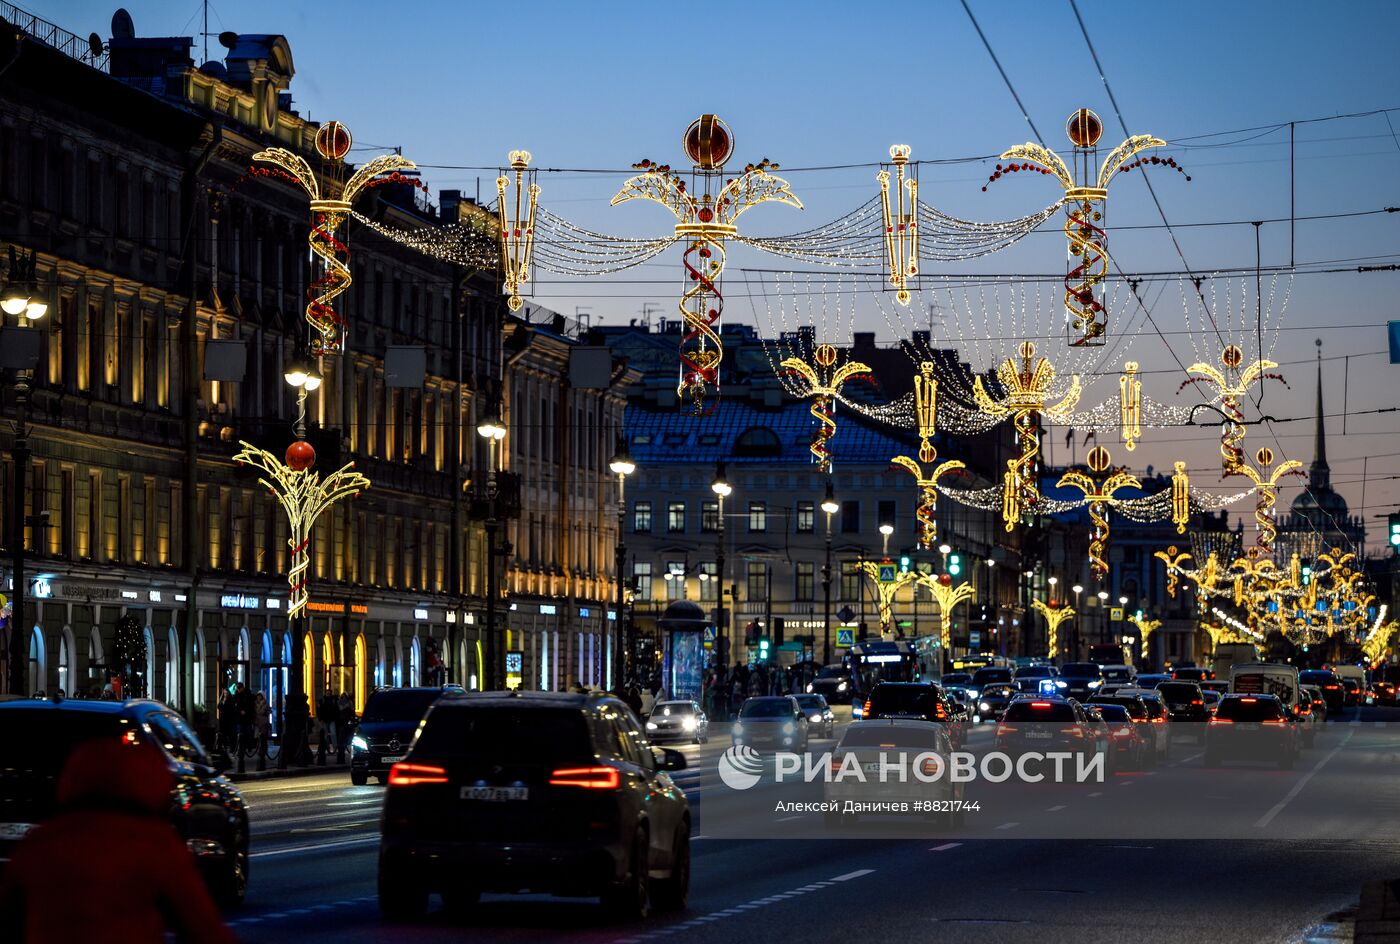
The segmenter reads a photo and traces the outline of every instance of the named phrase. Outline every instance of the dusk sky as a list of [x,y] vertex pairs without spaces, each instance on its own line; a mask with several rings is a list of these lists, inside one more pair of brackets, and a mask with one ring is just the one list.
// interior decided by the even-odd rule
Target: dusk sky
[[[893,142],[911,144],[915,160],[987,156],[1033,135],[958,0],[898,4],[794,3],[681,5],[586,3],[477,4],[427,1],[409,5],[224,0],[210,6],[210,32],[284,33],[295,59],[294,107],[313,120],[340,119],[356,134],[358,161],[391,146],[421,164],[428,185],[491,197],[497,168],[511,148],[528,148],[540,167],[572,170],[540,173],[542,205],[594,231],[636,236],[668,233],[672,217],[645,203],[607,206],[632,163],[644,157],[681,166],[680,133],[702,111],[723,116],[736,135],[736,161],[777,160],[806,208],[762,207],[743,217],[744,233],[771,236],[812,229],[875,196],[875,166]],[[1158,169],[1150,179],[1172,224],[1233,221],[1238,225],[1175,227],[1176,249],[1137,171],[1113,182],[1108,203],[1109,247],[1121,272],[1199,272],[1255,265],[1255,221],[1290,217],[1290,176],[1299,217],[1400,207],[1400,110],[1400,86],[1393,45],[1400,32],[1400,3],[1114,3],[1080,0],[1080,9],[1129,132],[1161,135],[1193,179]],[[1270,383],[1262,410],[1281,422],[1251,428],[1245,446],[1271,445],[1283,457],[1312,461],[1316,339],[1322,337],[1332,481],[1367,523],[1371,552],[1383,546],[1385,513],[1400,504],[1400,415],[1368,412],[1394,405],[1399,375],[1385,355],[1385,320],[1395,318],[1400,272],[1355,272],[1400,261],[1400,212],[1296,223],[1296,273],[1262,278],[1278,309],[1289,297],[1276,339],[1264,339],[1290,385]],[[971,2],[971,8],[1046,144],[1064,152],[1064,119],[1075,107],[1091,107],[1105,120],[1101,154],[1124,136],[1069,2]],[[1109,317],[1110,336],[1137,335],[1086,367],[1106,373],[1084,395],[1086,405],[1114,396],[1122,359],[1141,361],[1147,395],[1173,406],[1195,403],[1177,361],[1218,360],[1220,344],[1184,315],[1181,287],[1169,278],[1142,289],[1161,338],[1120,291]],[[540,272],[534,302],[613,325],[651,310],[672,315],[680,284],[679,247],[618,278],[571,282]],[[1054,179],[1022,173],[981,191],[995,159],[921,167],[920,199],[958,217],[987,221],[1024,216],[1059,199]],[[1064,242],[1059,214],[1022,242],[986,260],[925,267],[924,289],[967,272],[1063,274]],[[1114,446],[1114,460],[1169,469],[1174,458],[1187,458],[1200,486],[1219,487],[1215,428],[1149,430],[1135,454]],[[809,267],[739,249],[730,256],[728,317],[773,328],[774,278],[751,270]],[[139,36],[191,35],[199,58],[202,5],[192,0],[137,0],[127,3]],[[114,0],[30,1],[27,8],[75,33],[109,35]],[[1223,327],[1253,316],[1253,275],[1206,282]],[[1266,269],[1291,263],[1287,221],[1261,228],[1261,262]],[[854,298],[855,326],[891,342],[894,331],[871,298]],[[1043,283],[1047,317],[1058,320],[1058,282]],[[1045,338],[1043,352],[1062,356],[1063,340]],[[1052,461],[1068,461],[1060,429]]]

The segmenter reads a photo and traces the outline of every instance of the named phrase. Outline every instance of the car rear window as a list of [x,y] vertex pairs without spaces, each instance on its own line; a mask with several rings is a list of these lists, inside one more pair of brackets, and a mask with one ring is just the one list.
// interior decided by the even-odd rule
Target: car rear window
[[1131,669],[1125,668],[1110,668],[1103,669],[1102,673],[1105,679],[1117,681],[1122,680],[1128,680],[1132,678],[1132,673]]
[[371,695],[367,703],[361,718],[362,723],[375,723],[397,721],[417,721],[438,698],[441,693],[436,690],[424,691],[402,690],[398,691],[380,691]]
[[1097,703],[1093,703],[1092,707],[1098,710],[1104,721],[1109,722],[1130,722],[1131,719],[1125,707],[1117,705]]
[[931,726],[926,728],[920,726],[906,725],[897,726],[876,722],[857,722],[847,729],[838,746],[841,749],[868,747],[893,747],[932,748],[937,746],[937,729]]
[[1016,670],[1015,675],[1016,679],[1049,677],[1054,674],[1053,668],[1048,666],[1026,666]]
[[748,718],[779,717],[790,716],[792,712],[792,704],[785,698],[758,698],[745,701],[739,717]]
[[936,697],[932,688],[924,685],[914,686],[880,685],[873,690],[870,697],[870,714],[906,714],[933,715],[936,711]]
[[1173,702],[1183,702],[1202,698],[1200,687],[1192,683],[1172,682],[1159,684],[1156,689],[1165,698]]
[[488,758],[499,763],[547,764],[590,759],[594,754],[591,737],[582,711],[571,709],[477,706],[471,707],[439,706],[428,716],[413,748],[414,757],[455,759],[468,758]]
[[1136,698],[1120,698],[1112,696],[1101,696],[1091,700],[1091,704],[1098,706],[1107,705],[1117,705],[1123,707],[1132,719],[1139,720],[1149,717],[1147,710],[1141,700]]
[[1233,721],[1253,721],[1274,720],[1281,717],[1281,707],[1278,701],[1272,698],[1251,699],[1245,698],[1224,698],[1217,708],[1216,717]]
[[1322,685],[1328,683],[1335,683],[1339,680],[1330,671],[1305,671],[1300,674],[1300,683],[1307,684]]
[[1073,709],[1069,704],[1062,702],[1019,701],[1011,704],[1008,708],[1004,717],[1004,721],[1076,721]]
[[79,710],[67,711],[41,708],[37,709],[15,709],[0,711],[0,728],[23,737],[23,765],[30,770],[58,774],[75,747],[84,742],[107,737],[118,738],[129,722],[114,713]]

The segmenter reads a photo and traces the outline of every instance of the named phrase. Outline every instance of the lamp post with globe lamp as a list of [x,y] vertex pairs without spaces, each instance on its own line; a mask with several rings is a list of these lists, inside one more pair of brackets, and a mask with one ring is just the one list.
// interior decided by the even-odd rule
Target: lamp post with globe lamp
[[629,624],[624,634],[624,572],[626,556],[624,541],[624,532],[626,505],[625,500],[625,478],[634,472],[636,467],[630,455],[625,436],[619,436],[608,468],[617,476],[618,487],[616,555],[615,560],[616,600],[614,644],[616,648],[615,666],[619,678],[626,678],[634,672],[635,646]]
[[505,681],[498,672],[498,649],[496,637],[496,609],[498,592],[497,558],[498,554],[497,533],[499,528],[498,507],[498,466],[500,447],[508,429],[501,420],[499,406],[494,404],[487,416],[478,424],[477,433],[487,441],[489,453],[488,506],[485,527],[487,543],[486,608],[486,671],[481,683],[483,689],[489,689]]
[[826,518],[825,547],[825,561],[822,574],[824,599],[824,630],[823,665],[829,665],[832,659],[831,642],[831,589],[833,577],[832,566],[832,517],[839,509],[839,505],[836,501],[832,482],[828,479],[824,498],[820,504]]
[[1103,635],[1106,639],[1108,631],[1108,613],[1106,607],[1106,603],[1109,597],[1107,590],[1100,590],[1097,594],[1100,602],[1101,620],[1103,628]]
[[724,538],[725,532],[724,499],[732,493],[732,487],[725,477],[725,463],[721,461],[716,464],[716,475],[711,484],[711,490],[717,497],[717,545],[716,562],[717,594],[716,639],[715,645],[720,668],[724,668],[728,658],[725,605],[725,557]]
[[[1077,661],[1080,647],[1081,621],[1076,618],[1074,632],[1074,650],[1071,661]],[[1081,613],[1080,602],[1080,596],[1084,588],[1081,584],[1075,584],[1070,588],[1075,595],[1075,610],[1076,614]]]

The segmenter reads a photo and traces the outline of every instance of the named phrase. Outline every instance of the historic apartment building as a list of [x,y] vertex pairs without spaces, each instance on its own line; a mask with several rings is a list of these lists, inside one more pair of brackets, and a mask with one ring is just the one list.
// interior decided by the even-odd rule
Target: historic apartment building
[[[36,253],[39,290],[50,313],[31,328],[43,335],[31,400],[26,522],[0,508],[0,569],[10,581],[8,552],[19,539],[28,547],[28,689],[92,692],[106,684],[117,618],[134,614],[145,627],[148,693],[190,711],[215,704],[221,680],[242,679],[275,697],[285,690],[292,649],[286,615],[287,522],[278,504],[231,458],[244,440],[280,455],[290,441],[297,404],[282,369],[306,335],[307,197],[282,181],[247,174],[255,151],[276,144],[317,163],[314,126],[291,110],[292,54],[283,36],[241,36],[222,59],[194,68],[191,38],[112,38],[109,57],[95,63],[8,31],[0,41],[0,241]],[[304,681],[308,692],[345,689],[360,703],[373,686],[448,681],[479,686],[486,676],[484,495],[490,452],[475,427],[498,396],[519,417],[548,402],[552,423],[578,412],[597,427],[617,426],[621,405],[612,391],[569,392],[556,369],[573,341],[513,324],[510,337],[523,340],[506,364],[498,280],[493,272],[473,274],[387,240],[349,222],[353,285],[335,304],[347,323],[346,354],[323,359],[324,383],[308,400],[308,432],[323,475],[352,460],[374,485],[323,514],[313,535]],[[527,448],[529,431],[505,439],[503,486],[518,472],[570,488],[569,502],[537,484],[501,507],[516,549],[500,587],[575,608],[605,599],[613,555],[608,552],[606,458],[582,450],[582,431],[545,456]],[[378,222],[409,229],[470,218],[482,210],[447,191],[435,209],[406,185],[378,187],[356,206]],[[591,615],[548,644],[557,669],[532,672],[529,687],[562,684],[565,673],[598,679],[577,653],[602,651],[603,623]],[[385,377],[385,354],[394,345],[422,348],[427,369],[420,383]],[[0,492],[17,485],[11,454],[17,403],[7,381],[0,435]],[[533,625],[512,628],[505,598],[496,625],[500,644],[537,652]],[[243,363],[235,381],[205,356],[215,342],[238,341]]]

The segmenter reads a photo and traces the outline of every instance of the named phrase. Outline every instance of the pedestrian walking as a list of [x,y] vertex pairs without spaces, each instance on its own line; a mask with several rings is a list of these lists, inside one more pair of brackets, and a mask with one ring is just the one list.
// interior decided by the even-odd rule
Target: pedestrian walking
[[355,720],[353,702],[349,694],[342,690],[339,696],[337,704],[336,727],[337,734],[336,741],[337,763],[344,763],[351,731]]
[[327,688],[317,702],[316,719],[320,727],[320,735],[316,763],[323,766],[336,734],[335,727],[339,711],[337,700],[331,690]]
[[237,749],[237,738],[238,724],[237,711],[231,686],[222,692],[217,706],[218,748],[231,758]]
[[245,771],[246,758],[253,748],[253,733],[255,717],[253,695],[244,682],[237,682],[233,696],[233,705],[237,728],[237,770],[241,773]]
[[258,770],[266,770],[266,761],[271,735],[271,722],[272,708],[264,692],[260,690],[255,693],[253,710],[255,739],[258,753]]

